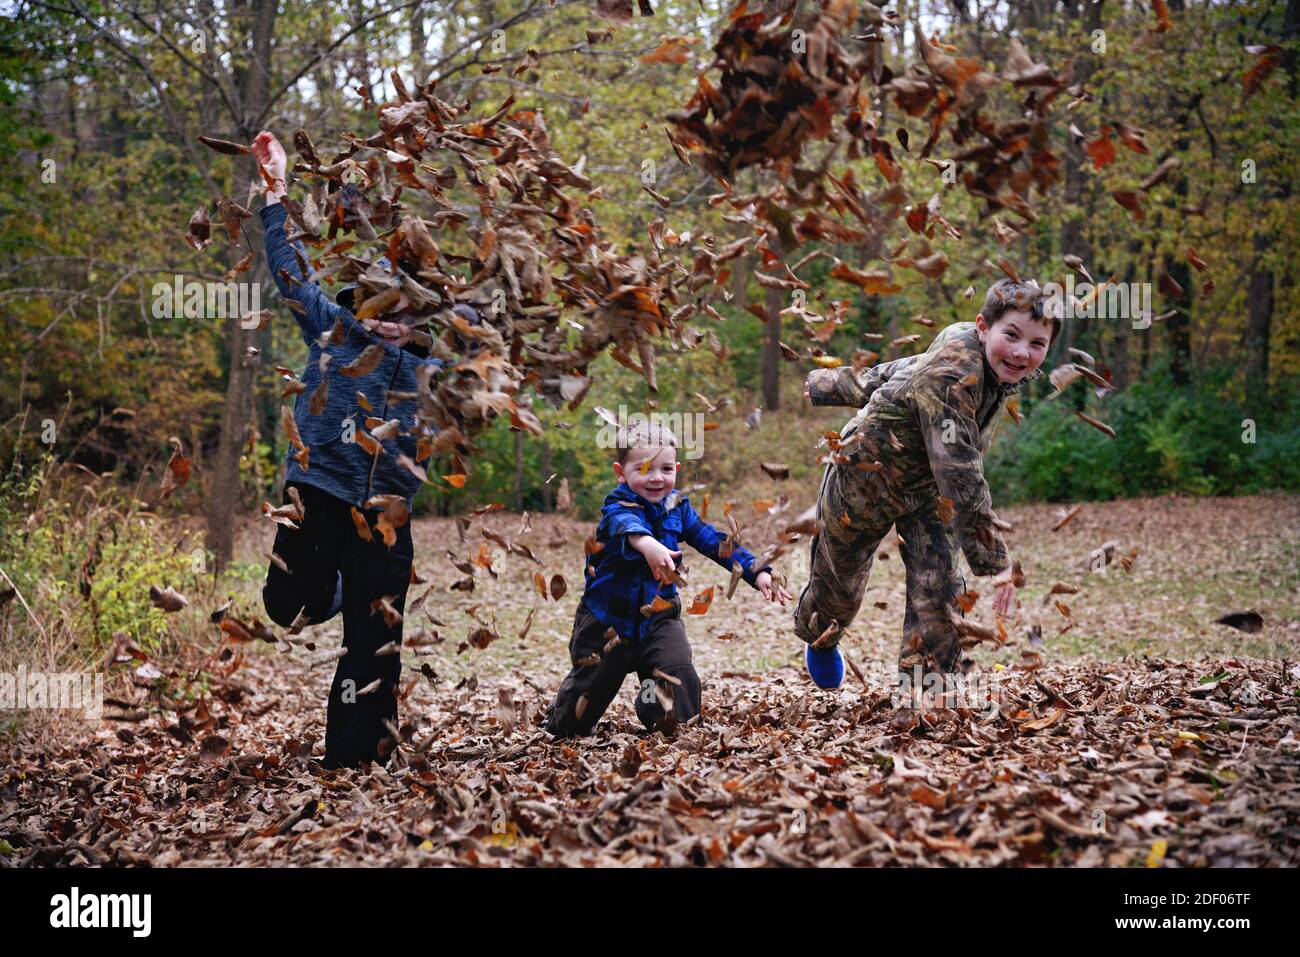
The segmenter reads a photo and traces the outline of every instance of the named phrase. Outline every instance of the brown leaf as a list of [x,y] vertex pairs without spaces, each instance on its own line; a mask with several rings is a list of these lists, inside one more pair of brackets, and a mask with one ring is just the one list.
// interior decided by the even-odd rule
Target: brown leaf
[[1080,411],[1075,410],[1075,414],[1082,420],[1102,432],[1114,438],[1116,434],[1114,429],[1108,425]]
[[206,206],[200,206],[194,213],[189,222],[186,235],[187,242],[196,250],[202,250],[211,243],[211,229],[208,211]]
[[1145,213],[1142,207],[1140,198],[1136,192],[1130,191],[1114,191],[1111,195],[1118,203],[1132,213],[1134,219],[1140,221],[1145,219]]
[[202,740],[200,746],[200,762],[207,765],[217,765],[222,764],[231,751],[230,742],[222,736],[213,734],[205,736]]
[[252,154],[252,149],[248,146],[200,134],[197,138],[200,143],[217,152],[230,155]]
[[169,613],[173,613],[181,610],[189,604],[188,599],[184,596],[170,587],[162,589],[152,584],[149,589],[149,597],[153,606]]

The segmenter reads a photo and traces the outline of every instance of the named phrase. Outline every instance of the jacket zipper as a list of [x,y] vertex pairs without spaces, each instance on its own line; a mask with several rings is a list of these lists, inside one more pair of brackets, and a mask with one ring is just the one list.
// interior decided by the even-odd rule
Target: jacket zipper
[[[402,352],[398,349],[398,357],[385,394],[385,398],[381,414],[381,418],[386,422],[388,409],[388,392],[392,390],[403,360]],[[371,498],[373,479],[379,458],[383,453],[381,443],[380,450],[373,457],[367,480],[366,491],[361,504],[364,509],[364,503]]]

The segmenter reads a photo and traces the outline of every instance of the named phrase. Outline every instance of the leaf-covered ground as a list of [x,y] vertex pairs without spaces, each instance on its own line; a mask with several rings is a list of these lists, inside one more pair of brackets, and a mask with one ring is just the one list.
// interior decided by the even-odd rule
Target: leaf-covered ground
[[[804,675],[788,609],[765,605],[744,585],[727,601],[725,572],[694,556],[686,594],[718,586],[709,614],[687,619],[705,695],[705,713],[671,738],[642,732],[631,708],[634,676],[591,738],[553,744],[534,724],[568,666],[565,644],[581,584],[582,544],[592,525],[545,516],[520,536],[521,517],[498,512],[474,519],[463,545],[452,519],[418,520],[415,530],[417,568],[433,590],[407,621],[404,684],[402,746],[389,768],[325,773],[316,766],[332,663],[311,667],[312,657],[338,645],[338,620],[304,634],[316,648],[242,644],[222,663],[217,630],[193,637],[188,658],[110,685],[106,720],[19,742],[3,758],[0,788],[0,860],[6,864],[624,864],[628,865],[1053,864],[1132,866],[1296,865],[1300,860],[1300,498],[1272,496],[1225,500],[1161,499],[1087,505],[1057,533],[1054,505],[1004,509],[1016,529],[1007,540],[1030,578],[1009,644],[974,648],[975,674],[999,691],[997,710],[895,708],[888,694],[902,612],[902,574],[896,546],[884,545],[863,610],[844,646],[862,674],[837,692],[816,691]],[[447,590],[462,575],[445,554],[472,561],[485,528],[529,546],[542,565],[515,553],[476,573],[474,592]],[[1226,613],[1250,610],[1263,616],[1263,629],[1251,634],[1213,623]],[[469,609],[501,635],[486,650],[460,647],[477,623]],[[270,547],[271,525],[241,530],[247,561]],[[540,598],[532,572],[569,581],[561,601]],[[1089,571],[1088,553],[1117,539],[1105,572]],[[802,547],[784,562],[796,592],[803,580]],[[236,605],[251,616],[257,591],[252,583]],[[201,662],[212,675],[205,686],[185,680]],[[1041,600],[1057,581],[1080,590]],[[987,595],[970,614],[987,624]]]

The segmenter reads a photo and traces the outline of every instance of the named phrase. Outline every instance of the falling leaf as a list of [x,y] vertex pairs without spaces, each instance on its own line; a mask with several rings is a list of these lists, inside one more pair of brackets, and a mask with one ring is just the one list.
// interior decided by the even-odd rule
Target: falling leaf
[[1136,192],[1130,191],[1114,191],[1111,195],[1118,203],[1132,213],[1134,219],[1140,221],[1145,219],[1145,212],[1142,207],[1140,198]]
[[1082,420],[1102,432],[1114,438],[1116,434],[1114,429],[1105,423],[1080,411],[1075,410],[1075,414]]
[[252,149],[248,146],[200,134],[197,138],[199,142],[217,152],[230,155],[252,154]]
[[641,606],[640,612],[643,616],[648,618],[655,614],[672,608],[674,604],[657,594],[652,602]]
[[1102,126],[1093,140],[1087,142],[1085,148],[1095,169],[1102,169],[1116,158],[1116,148],[1111,140],[1112,126]]
[[1059,532],[1074,520],[1074,516],[1084,509],[1082,505],[1077,505],[1066,510],[1064,508],[1056,513],[1060,516],[1052,528],[1052,532]]
[[164,474],[160,490],[160,498],[165,499],[176,489],[184,487],[190,478],[192,464],[190,460],[183,455],[178,447],[173,452],[167,464],[167,470]]
[[187,227],[186,240],[195,250],[202,250],[211,243],[211,229],[208,211],[205,206],[200,206],[192,216]]
[[165,612],[171,613],[179,611],[189,604],[188,599],[170,587],[162,589],[152,584],[149,589],[149,597],[152,604]]
[[840,261],[831,271],[830,277],[859,285],[867,295],[888,295],[902,291],[902,287],[894,283],[887,272],[864,272],[853,268]]
[[1257,59],[1250,69],[1242,77],[1242,98],[1243,102],[1261,87],[1264,82],[1283,61],[1284,52],[1283,47],[1277,45],[1247,46],[1247,52],[1257,55]]
[[377,368],[384,355],[385,347],[376,343],[366,347],[358,356],[346,365],[338,369],[339,374],[354,378],[368,375]]
[[713,600],[715,589],[713,585],[706,589],[695,596],[688,610],[688,614],[697,615],[705,615],[709,610]]

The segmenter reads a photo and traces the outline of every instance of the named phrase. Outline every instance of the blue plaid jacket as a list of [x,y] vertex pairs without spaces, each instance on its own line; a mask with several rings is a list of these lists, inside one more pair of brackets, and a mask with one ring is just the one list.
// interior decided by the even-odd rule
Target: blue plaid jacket
[[[301,379],[308,388],[297,396],[293,415],[304,444],[310,448],[307,470],[294,458],[294,448],[288,448],[286,481],[312,485],[359,508],[372,495],[389,493],[401,495],[409,504],[422,483],[410,471],[396,464],[399,452],[415,460],[417,443],[414,431],[418,400],[389,402],[387,392],[418,392],[417,372],[425,364],[441,370],[444,364],[418,347],[397,348],[363,327],[346,307],[330,300],[317,282],[306,282],[294,251],[295,246],[306,262],[309,256],[300,241],[289,243],[285,228],[287,210],[279,202],[260,209],[269,269],[282,299],[294,299],[304,310],[293,312],[310,352]],[[360,430],[367,416],[400,420],[399,434],[382,443],[383,452],[373,459],[359,443],[344,440],[345,420],[351,419]],[[320,337],[332,329],[336,320],[342,320],[346,333],[342,345],[326,345],[331,357],[324,374],[330,378],[325,408],[319,416],[309,412],[310,396],[322,380]],[[338,371],[375,343],[383,346],[383,357],[373,371],[354,379],[341,375]],[[364,393],[375,411],[366,413],[357,400],[357,392]],[[284,280],[282,271],[299,281],[296,286]]]
[[678,550],[680,542],[685,542],[729,571],[735,561],[742,567],[744,580],[753,587],[757,575],[771,566],[756,567],[756,557],[743,547],[736,547],[726,559],[720,556],[725,537],[696,513],[686,497],[682,496],[673,508],[667,510],[662,503],[652,503],[637,495],[625,483],[619,483],[604,501],[601,520],[596,531],[596,541],[604,547],[588,558],[583,602],[591,614],[626,640],[644,640],[649,619],[640,613],[641,607],[652,602],[657,594],[672,602],[677,596],[676,585],[659,585],[643,555],[628,543],[628,535],[648,534],[671,550]]

